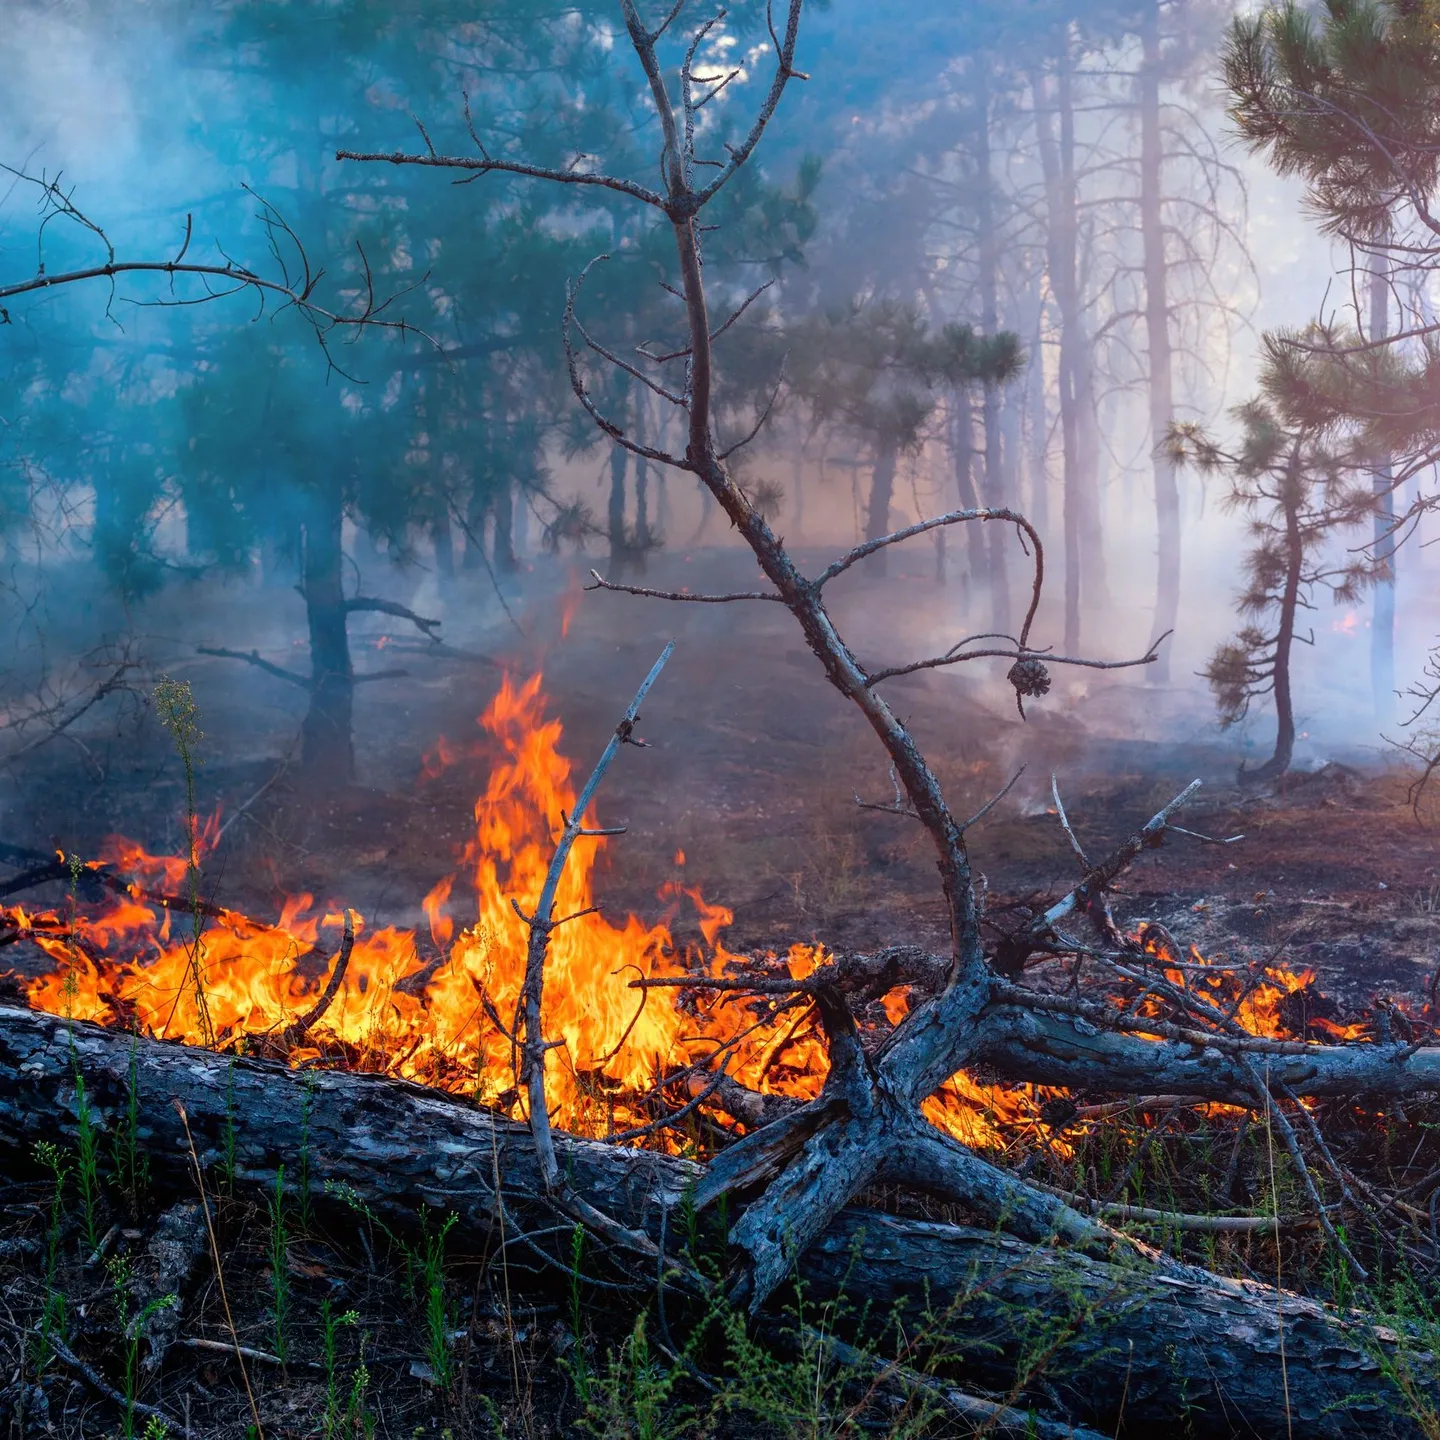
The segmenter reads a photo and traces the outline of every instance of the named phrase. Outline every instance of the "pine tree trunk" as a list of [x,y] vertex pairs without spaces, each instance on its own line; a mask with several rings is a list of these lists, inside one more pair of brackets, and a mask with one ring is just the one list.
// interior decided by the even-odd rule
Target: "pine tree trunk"
[[[865,532],[865,539],[877,539],[890,531],[890,513],[898,461],[898,449],[892,441],[880,441],[877,445],[872,471]],[[875,554],[868,563],[876,575],[886,574],[888,549],[882,549]]]
[[1035,316],[1025,381],[1027,439],[1028,443],[1029,515],[1039,534],[1047,536],[1049,529],[1049,481],[1048,460],[1049,418],[1043,354],[1044,303],[1036,290],[1035,298]]
[[1107,610],[1112,604],[1106,560],[1106,543],[1101,486],[1102,450],[1096,380],[1096,350],[1085,321],[1085,297],[1081,293],[1078,298],[1080,320],[1077,329],[1075,394],[1080,482],[1078,491],[1083,598],[1091,613]]
[[[969,395],[962,388],[952,392],[951,445],[959,509],[977,509],[980,503],[974,480],[973,420]],[[968,610],[972,597],[979,593],[988,569],[987,542],[980,525],[971,524],[964,527],[967,547],[967,568],[962,580],[962,592]]]
[[447,582],[453,578],[455,573],[453,533],[448,509],[442,507],[436,515],[431,525],[431,534],[437,573],[442,581]]
[[475,450],[477,458],[473,463],[472,480],[465,507],[466,546],[463,561],[464,571],[483,570],[485,558],[483,550],[487,513],[487,478],[490,467],[488,452],[489,446],[489,433],[483,388],[478,388],[473,400],[474,427],[476,432]]
[[[635,546],[637,565],[641,571],[645,570],[652,541],[649,514],[649,474],[650,462],[643,456],[636,455],[635,460]],[[649,408],[646,396],[642,393],[635,396],[634,437],[637,443],[648,444]]]
[[354,782],[353,711],[354,679],[348,640],[348,619],[343,588],[343,513],[338,482],[316,487],[307,498],[303,546],[302,587],[306,605],[310,647],[311,675],[310,704],[302,726],[302,765],[308,780],[322,788],[345,786]]
[[803,537],[805,521],[805,485],[804,468],[805,456],[802,436],[798,429],[791,448],[792,535],[795,542],[800,543]]
[[[1142,62],[1139,73],[1139,111],[1141,138],[1140,207],[1145,288],[1145,319],[1148,353],[1148,400],[1157,525],[1157,563],[1156,604],[1152,639],[1175,629],[1179,617],[1182,549],[1180,496],[1176,468],[1164,442],[1174,415],[1172,357],[1168,312],[1168,274],[1162,218],[1163,154],[1159,95],[1160,73],[1159,0],[1146,0],[1141,19]],[[1157,683],[1169,682],[1171,645],[1161,646],[1152,676]]]
[[615,576],[623,574],[628,564],[629,550],[626,540],[626,480],[629,452],[616,442],[612,447],[610,457],[610,481],[607,510],[607,530],[610,556],[609,561],[610,573]]
[[[978,122],[975,141],[976,187],[976,218],[978,247],[981,329],[987,336],[998,333],[998,258],[990,134],[989,56],[980,55],[976,66]],[[1007,456],[1002,434],[999,386],[988,382],[983,388],[981,413],[984,436],[984,505],[1001,509],[1011,503],[1006,473]],[[1000,633],[1009,632],[1011,611],[1007,567],[1008,548],[1011,541],[1004,526],[985,526],[988,543],[988,572],[993,628]]]
[[514,544],[514,484],[508,481],[499,488],[492,502],[492,510],[494,521],[492,544],[493,565],[497,574],[513,574],[519,569]]
[[1303,500],[1305,479],[1299,472],[1299,449],[1297,444],[1292,456],[1284,497],[1286,575],[1282,592],[1273,653],[1273,692],[1276,711],[1276,740],[1273,755],[1255,772],[1242,772],[1242,777],[1256,784],[1276,779],[1287,772],[1293,758],[1295,729],[1291,667],[1305,556],[1300,513]]
[[[1378,458],[1371,483],[1376,506],[1373,523],[1373,554],[1381,575],[1375,586],[1371,631],[1371,670],[1372,692],[1377,720],[1383,725],[1393,720],[1395,711],[1395,615],[1396,611],[1393,476],[1392,460],[1387,454]],[[1389,334],[1388,306],[1390,281],[1389,266],[1384,256],[1373,258],[1370,282],[1370,340],[1380,340]]]
[[[1057,387],[1061,422],[1063,470],[1063,522],[1065,566],[1063,647],[1074,654],[1080,646],[1084,545],[1089,509],[1081,412],[1087,393],[1094,394],[1085,377],[1086,348],[1077,265],[1077,201],[1074,162],[1074,120],[1068,35],[1059,57],[1054,101],[1038,71],[1032,79],[1036,129],[1047,197],[1046,243],[1051,287],[1060,323]],[[1055,134],[1052,115],[1059,113],[1059,139]]]

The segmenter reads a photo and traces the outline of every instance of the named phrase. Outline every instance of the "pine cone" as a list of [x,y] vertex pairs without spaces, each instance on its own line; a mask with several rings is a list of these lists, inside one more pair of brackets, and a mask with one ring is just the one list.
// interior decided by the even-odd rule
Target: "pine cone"
[[1049,692],[1052,682],[1048,669],[1040,660],[1032,658],[1016,660],[1006,677],[1015,689],[1018,697],[1041,697]]

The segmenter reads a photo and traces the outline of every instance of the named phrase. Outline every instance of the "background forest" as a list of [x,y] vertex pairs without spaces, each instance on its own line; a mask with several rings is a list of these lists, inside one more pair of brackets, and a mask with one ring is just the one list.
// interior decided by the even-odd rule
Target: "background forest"
[[[601,190],[550,189],[492,173],[454,195],[423,171],[336,162],[335,150],[390,150],[419,124],[442,153],[467,149],[466,118],[516,151],[564,165],[580,150],[646,169],[637,78],[613,61],[607,8],[275,4],[195,6],[16,5],[12,40],[23,60],[5,104],[7,185],[3,250],[15,279],[94,263],[103,241],[33,181],[53,179],[126,258],[167,259],[192,227],[189,254],[318,279],[317,301],[340,313],[365,289],[415,332],[363,326],[318,339],[303,315],[253,293],[197,305],[205,281],[137,278],[23,296],[9,305],[3,523],[13,634],[9,717],[23,748],[92,693],[74,661],[175,663],[139,637],[158,630],[213,649],[261,650],[277,706],[310,711],[304,763],[344,785],[355,777],[350,731],[356,638],[441,620],[451,640],[552,597],[581,549],[620,572],[725,541],[722,522],[696,490],[597,436],[568,396],[559,334],[565,282],[602,248],[613,257],[586,284],[615,344],[664,344],[678,317],[660,283],[664,240],[648,217]],[[1176,464],[1169,426],[1217,423],[1254,389],[1260,329],[1340,306],[1346,260],[1301,216],[1298,190],[1266,173],[1227,125],[1219,55],[1228,7],[1207,4],[940,6],[920,3],[816,10],[806,41],[823,80],[800,88],[761,161],[725,193],[708,259],[722,296],[767,284],[722,353],[721,426],[740,433],[785,366],[774,414],[739,472],[795,546],[850,541],[959,504],[1019,507],[1050,541],[1056,638],[1065,654],[1102,634],[1133,648],[1175,630],[1143,681],[1188,692],[1226,628],[1223,597],[1239,584],[1243,523],[1224,513],[1225,482]],[[1420,605],[1395,607],[1390,579],[1314,624],[1326,704],[1306,708],[1307,764],[1349,741],[1377,747],[1428,639]],[[1004,537],[972,529],[903,562],[934,582],[878,601],[939,627],[961,615],[1011,630],[1027,583]],[[705,117],[722,134],[764,31],[755,7],[740,5],[702,41],[699,60],[737,73]],[[671,406],[607,380],[633,434],[664,438]],[[1010,372],[954,351],[958,326],[1011,348]],[[1162,709],[1185,734],[1208,722],[1202,701]],[[254,599],[211,618],[202,596]],[[1408,565],[1419,601],[1426,553],[1416,544]]]
[[793,0],[702,12],[684,0],[13,0],[3,10],[13,70],[0,106],[0,840],[0,1200],[0,1417],[7,1435],[702,1437],[1440,1435],[1440,998],[1437,567],[1440,14],[1432,0],[1237,7],[1222,0]]

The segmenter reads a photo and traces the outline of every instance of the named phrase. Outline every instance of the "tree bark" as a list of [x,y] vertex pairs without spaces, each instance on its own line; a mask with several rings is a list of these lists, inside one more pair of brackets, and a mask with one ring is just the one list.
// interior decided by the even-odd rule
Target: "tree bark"
[[609,547],[609,563],[611,574],[622,575],[627,567],[630,551],[626,538],[626,482],[629,454],[621,445],[613,444],[610,456],[610,480],[607,509],[607,531]]
[[[981,329],[986,336],[998,334],[998,239],[996,231],[995,196],[990,138],[991,111],[989,82],[990,56],[980,55],[977,64],[977,121],[975,145],[976,181],[976,219],[978,246]],[[1009,458],[1002,436],[999,386],[992,381],[982,387],[982,423],[985,440],[984,459],[984,504],[991,508],[1002,508],[1011,502],[1006,467]],[[1010,538],[1000,526],[988,528],[988,575],[993,629],[1000,634],[1008,633],[1012,624],[1007,561]]]
[[1038,276],[1033,282],[1032,298],[1034,309],[1029,361],[1024,379],[1025,424],[1028,442],[1029,476],[1029,514],[1038,532],[1045,536],[1049,530],[1049,469],[1048,465],[1049,417],[1043,346],[1045,314],[1045,302],[1040,294]]
[[[951,445],[959,509],[974,509],[980,506],[973,476],[974,454],[972,408],[969,394],[964,388],[958,387],[952,392]],[[963,579],[963,592],[967,608],[988,568],[985,536],[977,527],[971,526],[966,531],[968,569]]]
[[[1172,362],[1167,286],[1168,276],[1162,212],[1163,176],[1163,149],[1159,95],[1160,73],[1159,0],[1145,0],[1140,25],[1142,56],[1138,77],[1141,142],[1140,169],[1140,207],[1145,295],[1145,320],[1148,354],[1148,400],[1157,525],[1157,564],[1156,605],[1152,641],[1176,627],[1179,615],[1181,579],[1181,511],[1176,465],[1164,442],[1174,414]],[[1170,679],[1170,646],[1159,651],[1154,678],[1160,684]]]
[[[652,533],[649,514],[649,459],[638,454],[635,458],[635,546],[637,569],[643,573],[647,566],[649,553],[652,547]],[[635,400],[634,433],[637,442],[645,444],[649,433],[649,403],[644,393],[637,393]]]
[[500,486],[492,501],[493,524],[492,543],[493,558],[492,563],[497,574],[513,574],[519,569],[514,542],[514,517],[515,491],[513,482],[507,481]]
[[[1388,454],[1379,457],[1371,480],[1376,509],[1373,522],[1374,560],[1382,572],[1375,585],[1371,633],[1371,670],[1372,690],[1377,720],[1383,725],[1393,721],[1395,712],[1395,556],[1392,461]],[[1370,339],[1375,342],[1389,334],[1388,306],[1390,282],[1389,265],[1383,253],[1373,258],[1370,282]]]
[[353,709],[354,677],[348,642],[348,619],[343,589],[342,512],[339,483],[317,485],[307,498],[302,576],[310,643],[311,687],[309,708],[302,725],[302,766],[308,780],[323,788],[348,785],[354,782]]
[[[1038,72],[1031,78],[1036,130],[1047,198],[1046,245],[1051,288],[1059,318],[1059,347],[1057,387],[1061,426],[1064,575],[1064,649],[1073,654],[1079,645],[1082,595],[1082,560],[1083,478],[1077,392],[1079,303],[1076,270],[1075,197],[1062,161],[1065,134],[1058,143],[1052,126],[1052,104],[1044,77]],[[1068,41],[1060,81],[1068,98]],[[1068,105],[1062,111],[1062,117],[1070,113]]]
[[[1097,1260],[1054,1245],[1032,1245],[993,1232],[848,1209],[813,1239],[800,1266],[811,1299],[838,1296],[877,1315],[896,1310],[912,1334],[931,1332],[966,1374],[1008,1394],[1020,1379],[1044,1382],[1020,1396],[1045,1406],[1056,1392],[1075,1420],[1135,1436],[1180,1423],[1196,1438],[1286,1434],[1286,1411],[1305,1436],[1420,1435],[1389,1375],[1406,1369],[1406,1347],[1396,1336],[1297,1296],[1183,1267]],[[39,1139],[77,1143],[75,1075],[82,1074],[93,1121],[109,1131],[128,1104],[133,1072],[139,1135],[157,1190],[188,1197],[194,1185],[175,1099],[184,1104],[203,1168],[214,1172],[232,1131],[237,1185],[255,1197],[270,1191],[282,1163],[289,1178],[307,1174],[317,1208],[332,1203],[336,1187],[347,1187],[391,1228],[412,1226],[420,1206],[455,1213],[466,1238],[476,1241],[556,1223],[529,1131],[447,1094],[375,1075],[289,1069],[278,1063],[223,1056],[21,1009],[0,1008],[0,1146],[27,1153]],[[554,1136],[560,1167],[580,1197],[622,1223],[657,1236],[677,1233],[676,1215],[706,1177],[702,1167],[677,1158],[560,1136]],[[911,1161],[891,1164],[886,1179],[926,1185],[924,1145]],[[1435,1385],[1418,1363],[1413,1378],[1423,1403],[1435,1403]],[[1037,1353],[1044,1358],[1036,1376],[1023,1371]],[[557,1256],[557,1283],[564,1283],[565,1259]]]
[[[893,497],[894,483],[898,462],[898,450],[893,442],[882,440],[878,442],[873,463],[865,533],[866,540],[877,539],[889,532],[889,517]],[[875,555],[870,563],[875,574],[884,575],[887,569],[888,551],[882,550]]]
[[1275,778],[1287,772],[1292,760],[1296,733],[1292,689],[1292,660],[1305,556],[1304,542],[1301,531],[1300,508],[1305,478],[1297,473],[1300,462],[1297,446],[1287,487],[1285,510],[1285,541],[1287,568],[1275,643],[1273,684],[1277,719],[1276,743],[1273,755],[1265,768],[1269,773],[1266,778]]
[[454,554],[454,537],[448,508],[440,508],[431,523],[431,535],[435,558],[437,574],[442,583],[453,579],[455,573]]

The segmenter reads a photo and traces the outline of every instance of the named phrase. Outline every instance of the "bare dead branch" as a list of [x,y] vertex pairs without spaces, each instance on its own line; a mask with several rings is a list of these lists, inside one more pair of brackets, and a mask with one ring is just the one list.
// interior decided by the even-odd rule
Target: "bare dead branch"
[[714,604],[745,600],[783,601],[783,597],[777,593],[767,592],[735,592],[716,595],[694,594],[676,591],[665,591],[610,582],[592,568],[590,572],[596,584],[584,586],[585,591],[604,590],[650,598],[681,602]]
[[572,390],[597,426],[614,441],[633,453],[677,469],[689,468],[686,461],[654,448],[628,439],[620,427],[599,411],[590,396],[580,371],[578,355],[571,339],[571,329],[575,324],[575,305],[579,292],[593,265],[609,257],[601,254],[590,261],[578,277],[567,286],[565,307],[562,322],[562,337],[566,354],[567,368]]
[[[772,287],[775,282],[773,279],[765,282],[750,293],[745,299],[727,318],[724,322],[710,333],[710,339],[712,343],[732,327],[758,298]],[[646,345],[637,346],[637,352],[656,363],[664,363],[687,357],[692,353],[691,347],[687,346],[668,352],[656,354],[649,350]]]
[[978,823],[998,805],[1007,796],[1023,775],[1027,769],[1027,765],[1021,765],[1017,771],[999,792],[989,800],[962,826],[962,830],[967,831]]
[[1003,974],[1018,974],[1029,955],[1061,920],[1077,911],[1084,913],[1098,899],[1102,898],[1115,882],[1144,850],[1158,846],[1163,840],[1170,817],[1188,801],[1203,783],[1198,779],[1193,781],[1102,862],[1090,870],[1068,894],[1038,917],[1002,943],[995,957],[996,968]]
[[1052,773],[1051,782],[1052,796],[1060,824],[1073,851],[1083,866],[1089,871],[1090,863],[1071,826],[1058,790],[1058,777]]
[[784,364],[783,360],[774,386],[768,399],[759,413],[751,430],[741,439],[719,453],[718,458],[722,463],[727,460],[741,449],[750,444],[760,433],[766,424],[778,399],[784,378]]
[[346,613],[379,613],[408,621],[431,640],[438,643],[436,632],[443,624],[442,620],[423,617],[408,607],[393,601],[373,597],[358,596],[345,600]]
[[1009,659],[1017,662],[1036,661],[1046,666],[1061,665],[1100,670],[1113,670],[1137,667],[1155,663],[1158,658],[1158,647],[1172,632],[1167,632],[1156,640],[1143,656],[1133,659],[1114,661],[1100,661],[1081,657],[1061,656],[1045,651],[995,648],[951,653],[880,670],[867,675],[866,685],[873,686],[892,679],[930,669],[940,668],[985,658]]
[[567,168],[562,170],[492,157],[483,153],[478,157],[392,152],[360,152],[341,149],[335,152],[335,160],[365,163],[381,163],[464,170],[476,176],[492,173],[501,173],[568,184],[601,187],[624,194],[656,208],[665,209],[664,197],[649,188],[629,180]]
[[[174,279],[189,276],[204,282],[199,296],[134,302],[163,308],[207,303],[245,290],[254,293],[263,302],[267,296],[284,301],[283,309],[295,307],[309,323],[334,369],[326,337],[337,329],[383,328],[434,342],[408,320],[385,318],[384,313],[397,297],[377,301],[363,254],[365,302],[353,313],[336,312],[317,303],[314,292],[324,272],[311,270],[304,248],[292,227],[270,203],[257,195],[261,222],[269,239],[272,258],[281,269],[280,279],[271,278],[222,254],[223,264],[186,261],[193,234],[193,217],[187,216],[181,246],[172,260],[120,260],[104,229],[74,204],[73,191],[63,189],[58,180],[36,175],[0,163],[0,169],[39,189],[45,211],[41,223],[41,235],[50,221],[59,218],[72,222],[95,237],[105,249],[105,260],[100,264],[58,273],[47,272],[42,249],[34,277],[0,287],[0,325],[11,320],[2,302],[28,294],[97,279],[110,281],[109,314],[115,298],[115,279],[128,274],[155,274]],[[280,245],[281,239],[294,249],[302,264],[299,283],[290,279]],[[218,288],[208,283],[215,280],[226,282]]]
[[329,1010],[344,981],[355,940],[354,912],[347,908],[344,912],[342,940],[326,985],[313,1007],[283,1031],[278,1041],[287,1051],[302,1043]]
[[213,657],[235,659],[257,667],[269,674],[307,690],[313,689],[313,682],[308,678],[291,671],[262,658],[257,651],[243,652],[217,647],[197,646],[197,653]]

